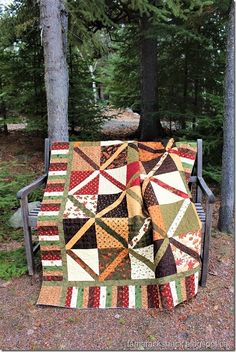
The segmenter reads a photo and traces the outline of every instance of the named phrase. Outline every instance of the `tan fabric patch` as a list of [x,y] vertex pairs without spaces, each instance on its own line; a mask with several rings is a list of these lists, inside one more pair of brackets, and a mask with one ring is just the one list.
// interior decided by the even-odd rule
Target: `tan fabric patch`
[[[130,193],[127,192],[126,196],[128,212],[129,217],[131,218],[134,216],[142,216],[143,214],[143,205],[141,187],[139,186],[134,186],[129,189]],[[132,195],[132,191],[134,193],[135,199]],[[139,196],[140,202],[138,199]]]
[[164,222],[161,210],[159,205],[157,205],[149,207],[149,213],[151,217],[153,220],[153,231],[154,229],[153,236],[153,240],[163,239],[166,232],[166,228]]
[[37,304],[57,305],[60,305],[60,298],[62,291],[62,287],[60,286],[42,286]]

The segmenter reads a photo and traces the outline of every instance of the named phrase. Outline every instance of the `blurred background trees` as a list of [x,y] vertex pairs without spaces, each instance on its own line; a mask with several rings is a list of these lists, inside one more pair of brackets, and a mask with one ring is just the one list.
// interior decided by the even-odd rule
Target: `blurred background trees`
[[[137,136],[146,139],[153,132],[155,136],[172,135],[178,138],[192,140],[203,137],[205,146],[204,155],[205,173],[218,183],[220,179],[221,157],[223,138],[223,103],[227,26],[231,1],[227,0],[199,1],[201,0],[175,1],[134,0],[130,1],[95,0],[87,1],[68,0],[66,4],[69,18],[67,63],[69,67],[69,126],[71,135],[76,134],[76,139],[99,138],[100,128],[104,118],[104,109],[111,106],[119,108],[130,108],[141,115]],[[1,9],[0,26],[0,57],[1,73],[0,78],[1,88],[0,99],[3,131],[7,133],[6,123],[19,118],[27,121],[29,129],[46,130],[47,126],[46,109],[46,99],[44,83],[43,50],[41,40],[42,35],[40,27],[38,2],[34,0],[14,0],[8,8]],[[141,50],[148,45],[150,50]]]

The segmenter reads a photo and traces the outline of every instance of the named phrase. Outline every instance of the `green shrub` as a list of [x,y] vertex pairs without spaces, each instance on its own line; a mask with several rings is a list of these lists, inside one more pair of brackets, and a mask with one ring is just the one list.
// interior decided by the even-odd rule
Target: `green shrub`
[[19,277],[27,272],[27,268],[26,257],[24,248],[18,248],[18,249],[11,251],[0,251],[0,278],[6,280],[8,280],[14,277]]
[[[16,209],[20,207],[19,201],[16,197],[17,191],[23,187],[31,182],[36,177],[34,173],[29,173],[26,169],[24,164],[18,164],[15,162],[2,162],[0,169],[0,232],[0,240],[8,240],[10,236],[10,238],[14,239],[18,239],[22,238],[22,230],[14,229],[9,226],[8,222],[10,217]],[[38,190],[30,194],[29,201],[35,201],[40,199],[42,195],[42,190]],[[21,175],[13,171],[15,168],[17,169],[21,168]]]

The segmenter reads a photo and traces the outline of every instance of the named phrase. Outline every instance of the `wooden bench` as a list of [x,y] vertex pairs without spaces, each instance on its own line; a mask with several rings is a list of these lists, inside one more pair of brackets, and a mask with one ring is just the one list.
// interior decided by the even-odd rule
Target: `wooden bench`
[[[213,203],[215,202],[215,198],[212,192],[207,185],[202,176],[202,139],[197,139],[197,156],[192,176],[191,175],[189,185],[191,190],[194,190],[194,201],[198,214],[203,225],[203,232],[201,254],[202,267],[201,268],[200,285],[205,286],[207,281],[208,265],[209,251],[212,217]],[[29,276],[34,274],[34,260],[33,255],[39,248],[39,243],[33,246],[31,231],[31,228],[35,228],[37,223],[37,218],[40,208],[40,204],[34,209],[29,212],[28,205],[28,195],[36,189],[46,184],[50,158],[50,144],[49,139],[45,139],[45,173],[26,187],[22,188],[17,194],[17,198],[20,200],[23,224],[24,239],[25,245]],[[203,196],[205,196],[206,201],[203,208]]]

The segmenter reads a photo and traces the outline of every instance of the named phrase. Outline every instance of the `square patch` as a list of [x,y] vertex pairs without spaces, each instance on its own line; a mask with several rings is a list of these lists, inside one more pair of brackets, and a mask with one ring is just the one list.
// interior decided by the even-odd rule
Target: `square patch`
[[112,249],[99,249],[99,269],[100,273],[99,277],[100,281],[113,280],[126,280],[131,279],[131,268],[130,259],[128,254],[128,250],[126,249],[110,248]]
[[100,195],[99,193],[98,197],[97,208],[97,214],[101,212],[102,213],[102,217],[113,217],[117,218],[119,217],[121,218],[128,217],[128,211],[127,206],[126,195],[122,194],[123,193],[119,193],[118,194]]
[[86,171],[91,171],[98,170],[100,167],[100,157],[101,147],[99,146],[76,146],[75,144],[73,152],[72,170],[77,171],[77,170]]
[[100,163],[103,168],[107,169],[111,169],[118,168],[127,164],[127,143],[123,143],[121,144],[116,144],[104,146],[101,147],[101,152]]
[[98,193],[99,177],[99,170],[98,172],[97,170],[93,172],[89,171],[72,171],[70,181],[69,190],[68,194],[71,195],[80,195],[87,194],[89,195]]
[[63,224],[64,232],[66,247],[70,249],[75,249],[82,248],[80,249],[91,248],[97,248],[95,228],[95,224],[90,225],[90,219],[63,219]]
[[133,252],[138,254],[137,258],[134,254],[129,253],[129,255],[131,262],[131,279],[151,279],[155,278],[155,274],[153,270],[149,267],[150,264],[153,265],[154,259],[154,249],[153,245],[151,245],[146,247],[134,249]]
[[98,250],[96,249],[75,249],[67,251],[67,263],[68,281],[95,281],[98,277],[99,273],[99,269]]
[[126,188],[127,166],[123,166],[115,169],[106,170],[102,170],[100,171],[99,184],[99,194],[116,194],[126,189]]
[[95,226],[96,230],[97,246],[102,249],[105,248],[127,248],[128,246],[128,218],[102,218],[100,219],[96,219],[96,223]]
[[95,217],[96,212],[97,208],[97,200],[98,196],[96,195],[72,195],[70,196],[69,196],[66,202],[65,210],[63,216],[63,218],[86,218]]

